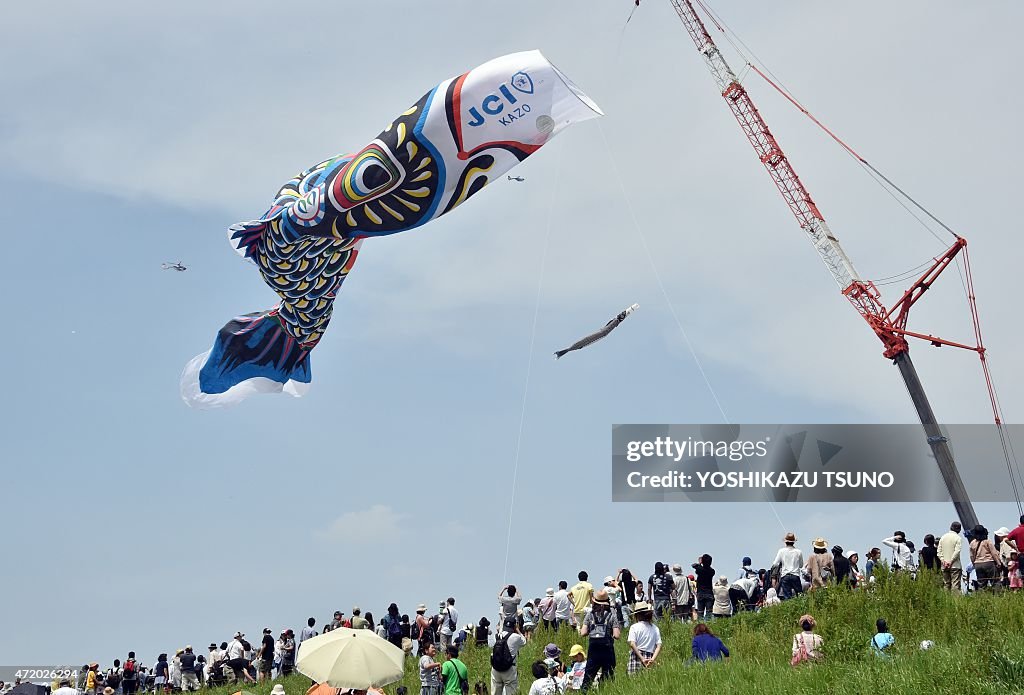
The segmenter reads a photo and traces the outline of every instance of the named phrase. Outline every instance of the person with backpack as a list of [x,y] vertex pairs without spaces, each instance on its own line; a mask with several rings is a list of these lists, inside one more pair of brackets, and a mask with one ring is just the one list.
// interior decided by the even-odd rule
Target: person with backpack
[[121,671],[121,682],[124,695],[135,695],[138,689],[138,666],[135,657],[135,651],[130,651]]
[[387,614],[384,619],[384,624],[386,639],[391,643],[400,648],[402,647],[402,642],[403,632],[401,616],[396,603],[391,603],[387,610]]
[[450,645],[447,649],[447,660],[442,664],[441,677],[444,684],[444,695],[469,695],[469,682],[468,667],[458,658],[459,648]]
[[608,594],[603,588],[594,593],[590,610],[585,613],[580,631],[581,636],[589,637],[589,643],[587,665],[581,690],[587,693],[599,671],[602,675],[602,679],[608,681],[613,680],[616,661],[614,643],[620,636],[621,628],[614,611],[611,608]]
[[122,675],[121,663],[119,659],[115,659],[112,668],[109,669],[105,675],[104,680],[105,685],[113,690],[116,694],[118,691],[122,681]]
[[526,639],[520,632],[517,619],[510,617],[503,621],[502,629],[497,633],[495,643],[490,657],[491,671],[491,695],[518,695],[518,686],[517,656],[520,650],[526,643]]

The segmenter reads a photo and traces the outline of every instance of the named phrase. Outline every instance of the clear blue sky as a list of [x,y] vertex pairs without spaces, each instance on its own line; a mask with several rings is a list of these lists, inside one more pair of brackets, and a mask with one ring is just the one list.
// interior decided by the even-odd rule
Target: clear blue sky
[[[609,482],[611,424],[629,422],[720,422],[720,413],[672,317],[632,222],[634,214],[670,297],[726,415],[734,422],[914,422],[910,401],[875,339],[843,300],[747,146],[668,3],[645,1],[623,32],[631,2],[406,3],[315,3],[286,16],[279,4],[259,2],[13,6],[0,27],[0,181],[8,201],[3,230],[7,311],[2,352],[7,384],[0,414],[5,471],[0,653],[6,663],[107,662],[133,648],[147,664],[161,651],[289,626],[357,604],[378,614],[393,599],[405,612],[453,594],[472,620],[492,612],[502,578],[512,475],[538,286],[542,279],[511,538],[509,579],[533,596],[584,567],[598,578],[625,564],[646,574],[654,560],[685,561],[710,551],[731,574],[745,553],[767,565],[783,531],[764,505],[612,505]],[[369,240],[339,299],[328,335],[313,355],[314,386],[306,398],[260,397],[226,411],[192,412],[178,399],[178,373],[231,316],[271,306],[274,296],[225,241],[226,226],[260,215],[283,180],[328,155],[358,149],[432,85],[500,54],[538,48],[596,100],[608,117],[574,127],[516,170],[527,183],[497,182],[453,214],[409,234]],[[1023,408],[1017,275],[1021,94],[1006,88],[1007,72],[1024,57],[1016,33],[1024,14],[1018,3],[860,3],[855,7],[796,1],[763,9],[723,0],[714,6],[802,100],[871,160],[970,238],[980,307],[1007,417],[1017,423]],[[746,83],[863,276],[877,279],[917,265],[942,248],[835,146],[753,77]],[[808,543],[815,535],[863,551],[900,526],[916,538],[948,527],[950,505],[780,506],[782,521]],[[950,422],[990,421],[980,370],[971,355],[917,346],[914,355],[941,419]],[[916,326],[954,338],[971,337],[962,290],[952,274],[915,311]],[[550,355],[636,301],[642,306],[610,339],[556,363]],[[978,508],[989,529],[1014,524],[1017,509],[1008,503]],[[189,272],[161,271],[160,262],[181,260]]]

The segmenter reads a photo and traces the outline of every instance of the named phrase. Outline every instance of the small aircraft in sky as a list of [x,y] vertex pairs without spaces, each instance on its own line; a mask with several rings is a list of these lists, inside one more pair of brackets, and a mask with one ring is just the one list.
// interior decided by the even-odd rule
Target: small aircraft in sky
[[162,269],[167,270],[172,269],[181,272],[186,271],[188,267],[184,266],[180,261],[173,263],[168,263],[166,262],[161,264]]
[[525,178],[524,178],[520,176],[512,176],[510,175],[507,177],[509,181],[525,182]]

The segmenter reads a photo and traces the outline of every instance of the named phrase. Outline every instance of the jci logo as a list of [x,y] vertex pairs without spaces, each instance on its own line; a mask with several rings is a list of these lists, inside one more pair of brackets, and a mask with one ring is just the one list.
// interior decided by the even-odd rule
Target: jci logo
[[484,97],[479,106],[470,107],[468,111],[473,120],[468,122],[469,126],[477,127],[484,124],[488,116],[496,116],[504,112],[508,108],[508,113],[499,120],[503,125],[507,125],[531,110],[528,104],[523,104],[517,107],[519,100],[513,89],[522,94],[528,95],[533,94],[534,88],[533,81],[527,73],[521,71],[514,74],[511,79],[511,90],[508,84],[503,83],[496,92]]

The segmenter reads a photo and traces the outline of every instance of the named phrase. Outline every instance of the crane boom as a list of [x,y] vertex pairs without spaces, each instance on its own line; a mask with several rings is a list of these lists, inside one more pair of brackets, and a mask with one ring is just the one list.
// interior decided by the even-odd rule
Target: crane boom
[[962,345],[905,330],[909,309],[924,293],[938,275],[967,244],[959,235],[953,245],[915,283],[891,311],[882,303],[880,293],[874,283],[862,279],[826,222],[746,90],[726,61],[689,0],[670,0],[715,80],[719,90],[801,228],[805,232],[842,292],[883,343],[885,357],[892,359],[899,369],[918,414],[949,494],[964,528],[971,529],[979,522],[957,469],[947,440],[943,435],[910,357],[906,336],[928,339],[934,344],[945,344],[977,351],[984,362],[984,348]]

